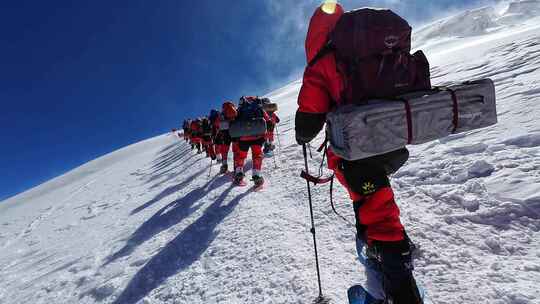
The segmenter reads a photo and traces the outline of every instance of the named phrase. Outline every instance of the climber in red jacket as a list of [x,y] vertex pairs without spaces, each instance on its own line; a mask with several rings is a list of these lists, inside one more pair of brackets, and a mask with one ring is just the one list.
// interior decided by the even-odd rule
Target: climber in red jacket
[[[386,161],[392,162],[407,159],[409,153],[405,148],[387,155],[378,156],[357,161],[347,161],[336,156],[330,148],[328,152],[328,167],[334,171],[337,178],[347,189],[352,200],[357,226],[358,238],[366,243],[371,252],[376,252],[383,275],[383,288],[387,298],[392,300],[394,304],[415,304],[422,303],[412,272],[411,254],[411,246],[399,217],[400,212],[395,200],[385,165]],[[334,54],[329,52],[321,56],[319,52],[327,42],[328,36],[344,12],[339,3],[333,13],[327,13],[320,8],[317,9],[311,19],[305,43],[306,54],[308,65],[305,69],[302,86],[298,98],[298,108],[295,120],[296,139],[299,144],[305,144],[314,139],[324,126],[326,114],[336,108],[342,100],[345,87],[345,77],[339,71]]]

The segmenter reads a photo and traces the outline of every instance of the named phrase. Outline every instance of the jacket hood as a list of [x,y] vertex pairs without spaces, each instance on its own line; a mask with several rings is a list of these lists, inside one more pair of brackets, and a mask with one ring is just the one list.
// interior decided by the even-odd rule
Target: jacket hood
[[335,12],[332,14],[325,13],[320,6],[318,7],[311,18],[305,43],[306,54],[307,62],[310,62],[324,45],[327,41],[328,34],[332,31],[335,25],[344,12],[342,7],[337,3]]

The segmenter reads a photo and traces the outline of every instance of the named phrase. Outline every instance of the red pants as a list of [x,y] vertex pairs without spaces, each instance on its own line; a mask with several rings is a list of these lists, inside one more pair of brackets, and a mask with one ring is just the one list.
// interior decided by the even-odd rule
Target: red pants
[[265,139],[270,142],[273,142],[274,140],[274,132],[267,132],[265,135]]
[[216,153],[214,147],[214,145],[210,137],[205,137],[204,139],[203,137],[202,143],[203,145],[205,150],[211,158],[215,158],[216,157]]
[[230,144],[220,144],[222,145],[218,145],[217,148],[218,153],[220,153],[222,157],[222,159],[224,163],[227,163],[228,153],[230,148]]
[[358,225],[366,229],[358,232],[363,234],[369,243],[374,240],[383,241],[399,241],[404,239],[404,228],[399,219],[400,211],[394,199],[394,194],[392,190],[388,179],[383,169],[378,167],[377,164],[367,164],[359,162],[347,162],[338,158],[330,149],[328,152],[328,164],[330,169],[334,170],[336,178],[347,189],[352,200],[357,207],[355,211],[355,216]]
[[243,168],[244,166],[245,160],[247,157],[249,149],[251,148],[252,153],[253,169],[260,171],[262,168],[263,157],[262,146],[264,139],[248,141],[240,141],[233,143],[234,163],[235,168]]
[[216,156],[216,152],[214,148],[214,145],[210,143],[205,145],[205,149],[208,154],[211,158],[215,158]]
[[[216,136],[215,141],[217,147],[217,151],[216,152],[221,154],[223,163],[225,164],[227,163],[228,153],[230,148],[231,140],[228,130],[222,130],[218,132]],[[233,152],[234,150],[234,145],[233,147]]]

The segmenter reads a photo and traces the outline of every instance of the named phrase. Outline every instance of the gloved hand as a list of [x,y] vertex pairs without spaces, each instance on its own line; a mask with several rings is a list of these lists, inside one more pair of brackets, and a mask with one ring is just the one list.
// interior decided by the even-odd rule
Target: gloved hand
[[309,143],[312,139],[313,138],[309,138],[303,137],[299,134],[301,133],[296,132],[296,141],[298,145],[301,145]]
[[295,118],[295,135],[297,143],[301,145],[308,143],[316,137],[323,127],[326,119],[326,113],[308,113],[297,111]]

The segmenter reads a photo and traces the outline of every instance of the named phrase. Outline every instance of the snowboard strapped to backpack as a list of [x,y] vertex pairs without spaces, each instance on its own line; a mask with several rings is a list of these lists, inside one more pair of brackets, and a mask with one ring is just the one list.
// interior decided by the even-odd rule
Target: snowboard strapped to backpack
[[405,94],[393,99],[373,99],[362,105],[349,104],[341,107],[327,115],[327,133],[333,152],[346,160],[357,160],[394,151],[411,144],[420,144],[435,140],[454,134],[491,126],[497,122],[495,87],[491,79],[483,79],[476,81],[470,81],[446,87],[437,88],[427,91],[422,91]]

